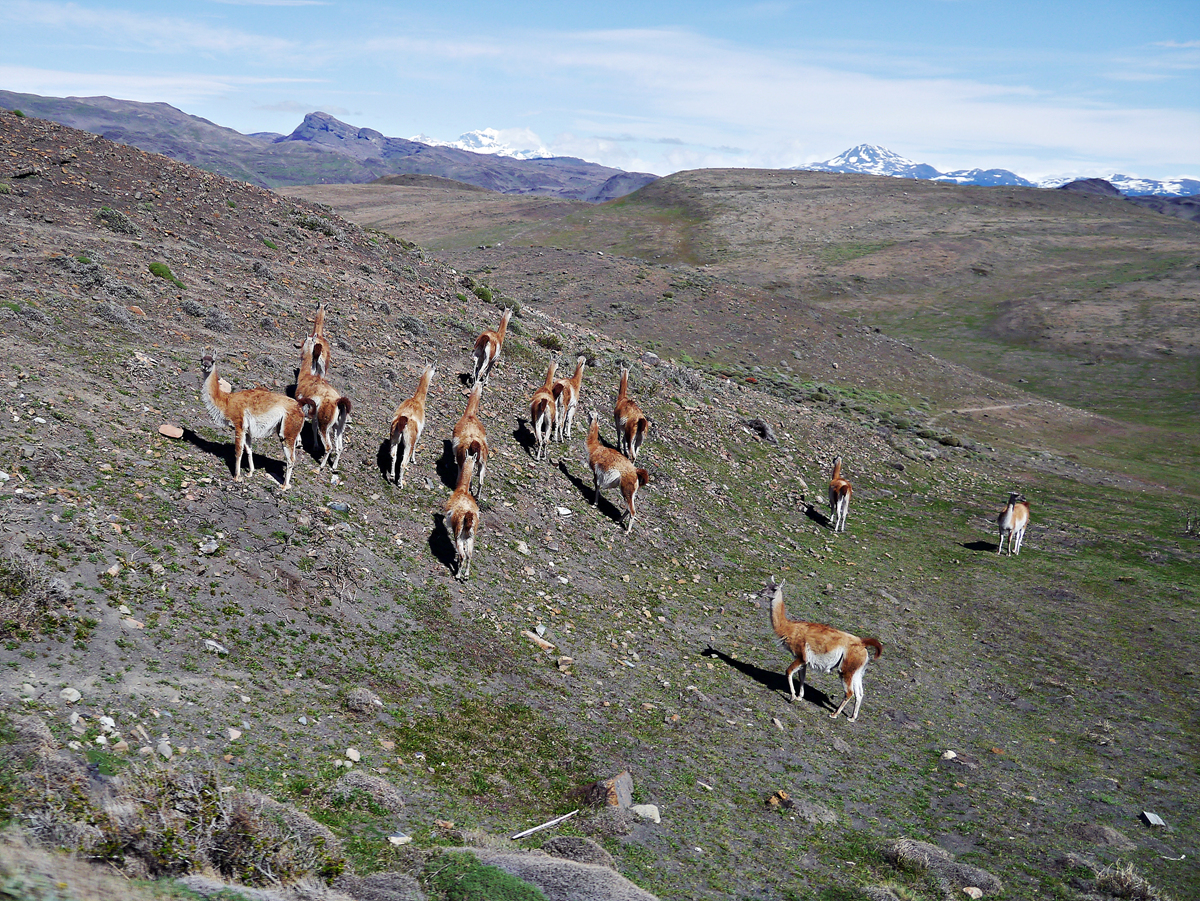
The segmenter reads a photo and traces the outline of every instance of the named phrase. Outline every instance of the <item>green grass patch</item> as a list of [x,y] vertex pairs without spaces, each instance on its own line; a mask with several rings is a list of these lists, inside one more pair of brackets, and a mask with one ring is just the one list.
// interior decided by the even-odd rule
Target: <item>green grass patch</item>
[[174,275],[167,264],[160,262],[153,262],[148,265],[149,271],[156,276],[172,283],[182,290],[187,286]]
[[437,856],[428,862],[423,875],[426,886],[438,901],[546,901],[545,895],[537,888],[495,867],[484,865],[471,853],[451,853]]

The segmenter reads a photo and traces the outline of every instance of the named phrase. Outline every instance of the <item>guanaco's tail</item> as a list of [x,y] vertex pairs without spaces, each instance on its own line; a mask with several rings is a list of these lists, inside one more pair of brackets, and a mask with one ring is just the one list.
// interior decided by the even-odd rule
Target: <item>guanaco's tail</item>
[[642,486],[647,486],[650,480],[650,476],[647,469],[639,468],[636,471],[639,484]]
[[338,413],[338,418],[337,427],[339,431],[344,429],[349,418],[351,411],[352,404],[349,398],[343,396],[337,401]]
[[883,651],[883,647],[880,641],[875,638],[863,638],[861,641],[864,646],[875,648],[875,659],[879,659],[882,655]]
[[473,537],[476,526],[476,513],[473,511],[467,511],[464,515],[462,521],[462,537],[467,538]]

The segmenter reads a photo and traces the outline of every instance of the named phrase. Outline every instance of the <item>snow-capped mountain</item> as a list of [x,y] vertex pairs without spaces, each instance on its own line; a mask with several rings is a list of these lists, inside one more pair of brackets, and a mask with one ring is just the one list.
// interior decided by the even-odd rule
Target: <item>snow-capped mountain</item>
[[[792,167],[798,170],[853,173],[942,181],[965,185],[995,186],[1004,185],[1031,187],[1055,188],[1075,180],[1078,176],[1055,177],[1033,182],[1005,169],[979,169],[959,170],[943,173],[928,165],[916,163],[882,147],[863,143],[827,161]],[[1112,174],[1103,177],[1126,196],[1188,196],[1200,193],[1200,180],[1182,178],[1162,181]]]
[[499,130],[486,128],[461,134],[457,141],[440,141],[425,135],[417,135],[409,140],[433,146],[451,147],[472,152],[488,154],[523,160],[551,158],[555,155],[545,148],[540,146],[535,149],[517,149],[504,142]]

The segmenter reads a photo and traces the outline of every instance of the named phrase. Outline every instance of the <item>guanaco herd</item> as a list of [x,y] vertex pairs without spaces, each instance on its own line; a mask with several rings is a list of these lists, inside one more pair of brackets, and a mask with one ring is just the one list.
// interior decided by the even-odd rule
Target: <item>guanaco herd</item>
[[[305,423],[311,423],[323,452],[318,468],[337,471],[353,404],[326,378],[331,365],[331,344],[324,332],[326,307],[319,303],[311,333],[298,344],[302,353],[293,397],[258,387],[234,392],[218,374],[212,353],[202,357],[202,400],[214,423],[234,430],[234,480],[240,480],[242,457],[247,459],[250,476],[254,473],[253,442],[275,432],[282,442],[285,464],[282,488],[288,490],[296,460],[296,448]],[[472,348],[472,386],[465,411],[453,429],[451,443],[458,472],[456,486],[444,509],[443,524],[454,545],[454,576],[468,579],[479,525],[480,506],[489,455],[487,433],[479,414],[483,391],[499,359],[513,310],[506,309],[496,330],[484,331]],[[794,659],[784,673],[792,701],[803,699],[806,671],[839,672],[846,696],[830,717],[838,717],[852,698],[855,702],[848,721],[856,722],[863,697],[863,674],[873,652],[877,660],[884,649],[877,638],[861,638],[826,625],[789,619],[784,605],[782,585],[768,584],[772,628]],[[635,499],[639,488],[650,483],[649,471],[634,465],[652,423],[629,394],[629,370],[622,367],[614,413],[617,449],[604,444],[599,435],[599,413],[589,410],[585,443],[594,482],[593,505],[598,505],[601,489],[619,488],[625,503],[625,533],[631,533],[636,516]],[[529,423],[534,435],[533,459],[543,462],[548,456],[551,440],[570,440],[578,407],[587,358],[581,355],[570,378],[557,378],[557,362],[551,362],[544,381],[531,398]],[[427,396],[437,368],[427,363],[413,395],[398,406],[390,424],[390,480],[402,488],[425,425]],[[1030,514],[1029,502],[1015,491],[998,517],[1000,555],[1007,538],[1010,556],[1019,555]],[[853,485],[842,475],[842,456],[834,458],[829,485],[829,525],[835,533],[845,531]],[[793,682],[796,671],[800,672],[799,694]]]

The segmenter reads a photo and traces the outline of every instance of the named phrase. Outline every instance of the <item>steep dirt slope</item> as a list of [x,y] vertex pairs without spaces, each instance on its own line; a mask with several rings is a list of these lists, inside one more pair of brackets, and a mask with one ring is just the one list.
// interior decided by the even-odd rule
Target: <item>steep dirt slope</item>
[[[350,871],[421,870],[420,855],[480,830],[505,835],[580,806],[576,789],[629,767],[636,801],[658,805],[661,823],[586,811],[557,830],[600,840],[623,874],[663,898],[850,898],[886,883],[930,901],[943,895],[934,878],[888,862],[885,843],[906,837],[932,842],[1003,881],[990,897],[1076,896],[1093,886],[1092,871],[1122,856],[1182,899],[1198,889],[1197,699],[1189,639],[1198,632],[1197,543],[1179,499],[1051,455],[993,451],[970,430],[924,425],[928,410],[892,411],[889,398],[714,378],[649,356],[633,344],[538,311],[517,289],[486,304],[487,291],[419,248],[352,225],[328,211],[47,123],[0,115],[0,293],[8,372],[0,487],[5,596],[23,604],[0,652],[1,742],[19,715],[36,715],[92,764],[91,781],[133,771],[130,761],[172,754],[169,766],[208,772],[218,789],[252,789],[298,806],[336,834]],[[198,396],[200,356],[210,347],[234,387],[290,385],[316,300],[328,301],[333,381],[355,403],[341,473],[318,472],[310,444],[284,494],[278,442],[262,440],[254,479],[231,481],[231,433],[211,425]],[[528,401],[551,359],[589,355],[581,408],[598,408],[605,439],[620,368],[631,367],[633,392],[654,423],[640,462],[650,470],[632,535],[623,535],[612,491],[595,508],[579,431],[540,465],[529,456]],[[472,579],[454,581],[439,517],[455,475],[444,443],[464,406],[469,347],[507,301],[522,304],[482,408],[493,446]],[[827,717],[840,683],[811,671],[806,701],[790,705],[761,587],[770,574],[786,579],[789,612],[881,639],[885,656],[869,666],[859,722]],[[426,434],[403,492],[384,479],[386,423],[428,360],[438,364]],[[79,806],[53,808],[5,776],[0,808],[62,842],[90,836]],[[993,516],[1014,488],[1033,502],[1033,524],[1020,557],[996,557]],[[824,521],[824,484],[836,453],[855,487],[846,534],[832,535]],[[335,790],[346,764],[391,786],[405,806]],[[860,332],[853,354],[905,359],[886,338]],[[936,382],[943,363],[909,354],[911,377]],[[845,365],[849,333],[825,345],[829,364]],[[130,866],[132,851],[93,845],[90,853]],[[1142,826],[1140,811],[1159,813],[1167,828]],[[550,652],[521,636],[541,626]],[[164,421],[185,429],[179,441],[158,432]],[[795,806],[765,803],[783,789]],[[149,270],[165,263],[180,285]]]

